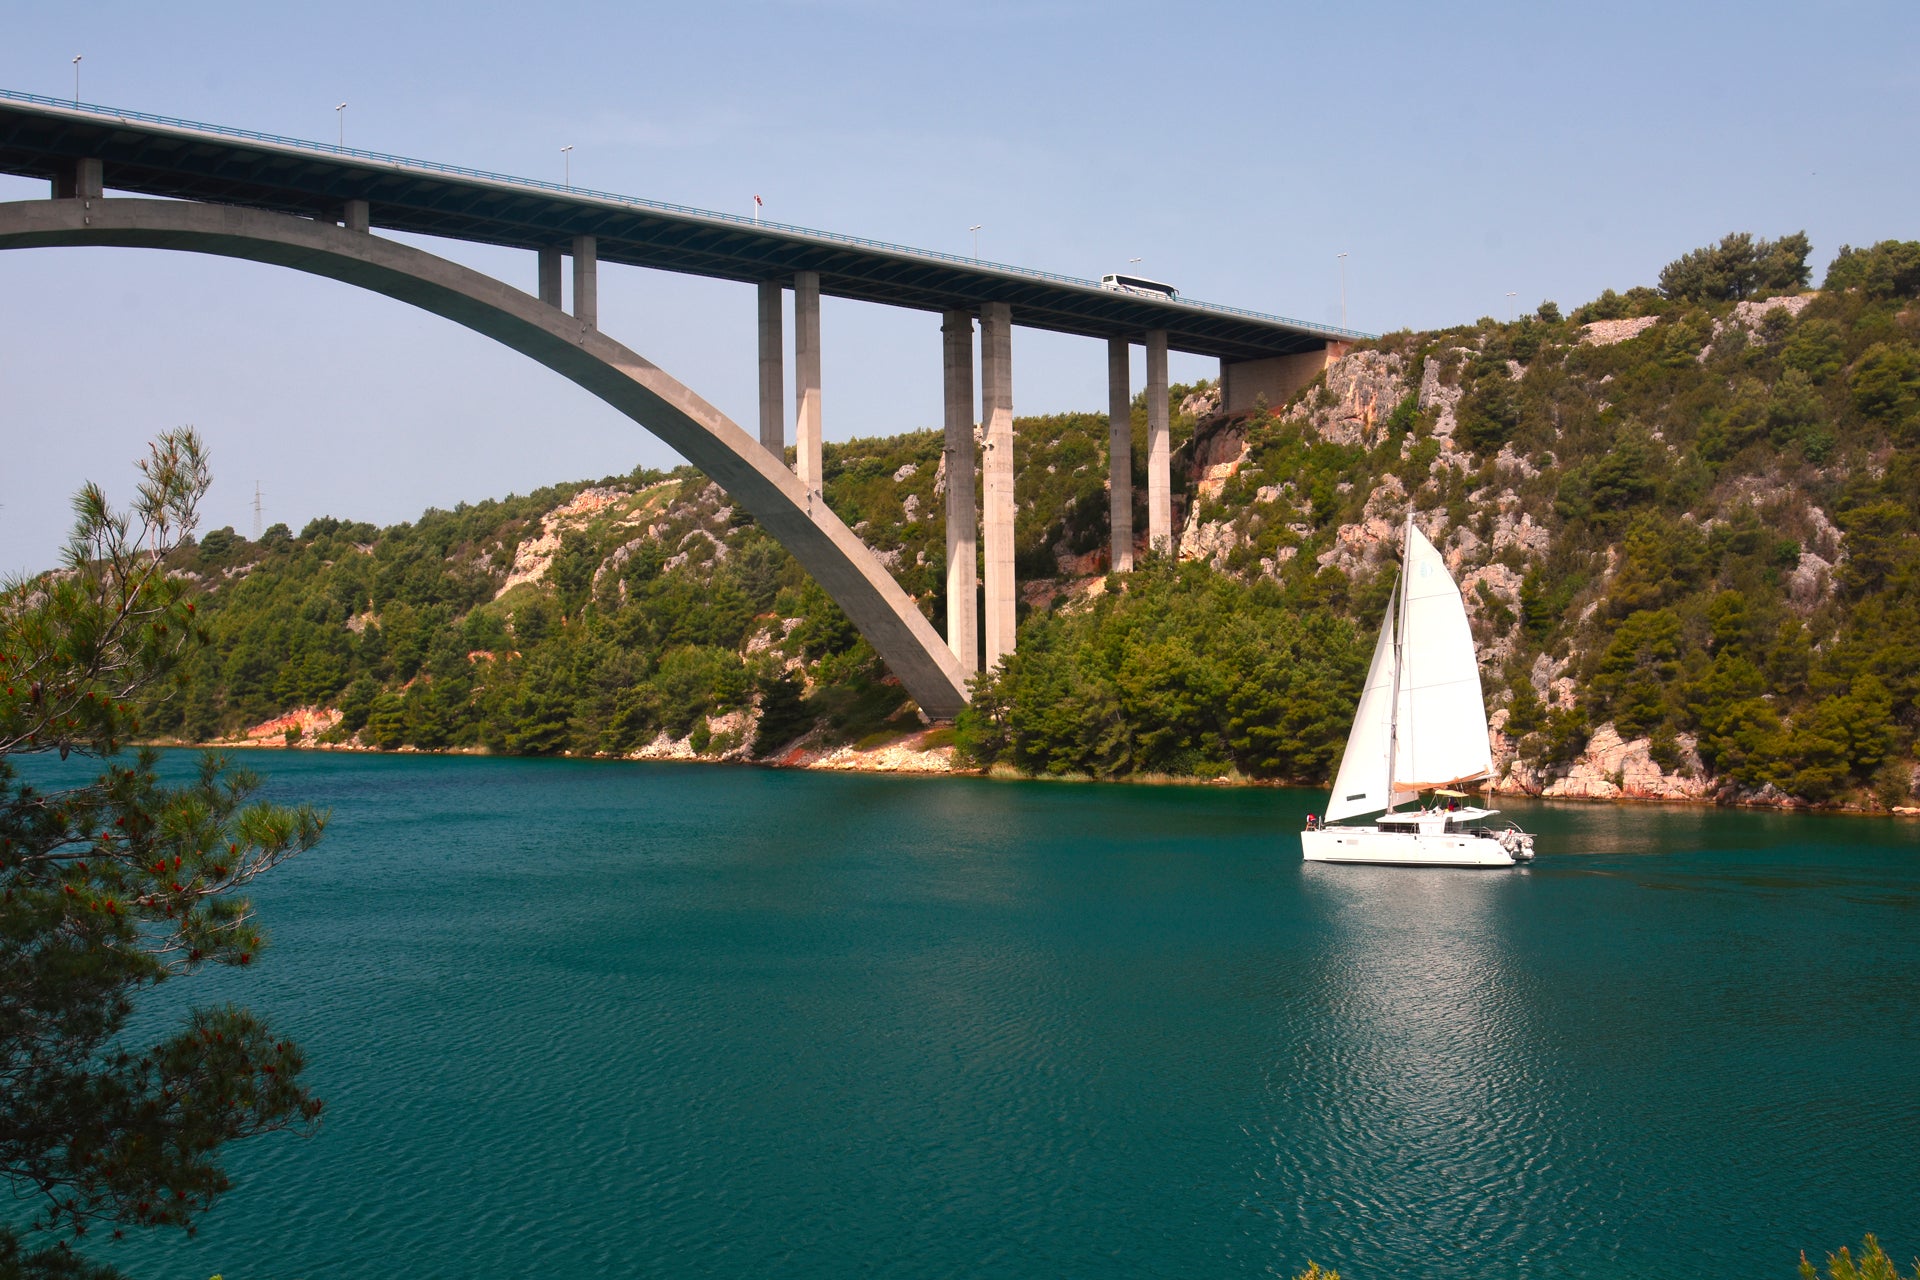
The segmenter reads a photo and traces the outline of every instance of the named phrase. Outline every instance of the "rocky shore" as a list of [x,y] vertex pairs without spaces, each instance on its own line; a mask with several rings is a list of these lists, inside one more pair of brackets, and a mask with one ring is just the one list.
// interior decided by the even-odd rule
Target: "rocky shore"
[[[1645,802],[1804,810],[1817,808],[1772,786],[1741,788],[1709,776],[1688,734],[1677,737],[1678,767],[1668,770],[1654,759],[1649,738],[1622,739],[1613,724],[1602,724],[1579,757],[1562,770],[1540,771],[1517,758],[1514,742],[1501,731],[1504,711],[1496,711],[1491,735],[1497,778],[1485,789],[1489,795],[1604,802]],[[619,759],[752,765],[829,772],[985,776],[989,772],[956,763],[950,726],[934,725],[882,743],[864,746],[831,742],[820,728],[763,757],[751,754],[755,713],[736,711],[707,720],[706,752],[694,747],[694,733],[675,739],[663,734]],[[382,749],[334,734],[342,715],[334,708],[301,708],[251,727],[242,737],[202,744],[168,743],[154,745],[371,751]],[[1920,806],[1896,806],[1890,810],[1834,809],[1840,812],[1890,813],[1895,816],[1920,817]],[[1204,780],[1210,785],[1276,785],[1232,777]],[[715,741],[740,744],[716,751],[710,746]],[[473,748],[458,748],[443,754],[478,754]],[[421,753],[418,747],[398,747],[398,753]],[[1139,779],[1161,784],[1181,779]]]

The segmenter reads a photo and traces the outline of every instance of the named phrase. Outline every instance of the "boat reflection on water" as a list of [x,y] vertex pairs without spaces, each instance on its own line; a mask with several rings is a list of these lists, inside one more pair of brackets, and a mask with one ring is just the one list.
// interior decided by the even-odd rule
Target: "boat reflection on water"
[[1529,977],[1504,939],[1503,921],[1524,881],[1458,875],[1447,870],[1307,865],[1302,866],[1303,887],[1327,925],[1327,941],[1307,970],[1310,985],[1289,998],[1268,1080],[1268,1131],[1253,1134],[1266,1148],[1254,1172],[1261,1209],[1274,1218],[1276,1252],[1285,1254],[1288,1239],[1342,1236],[1365,1241],[1374,1257],[1430,1255],[1447,1275],[1474,1260],[1506,1256],[1568,1208],[1564,1176],[1547,1177],[1548,1170],[1569,1158],[1555,1113],[1553,1038],[1534,1023]]

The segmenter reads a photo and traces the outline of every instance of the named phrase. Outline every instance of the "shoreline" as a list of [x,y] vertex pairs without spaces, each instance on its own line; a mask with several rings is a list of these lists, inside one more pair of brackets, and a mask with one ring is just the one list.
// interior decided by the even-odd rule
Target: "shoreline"
[[[694,753],[686,740],[659,740],[636,752],[620,755],[519,755],[475,747],[425,749],[409,745],[389,749],[354,743],[287,743],[255,738],[208,742],[150,740],[131,745],[164,749],[210,751],[249,750],[390,755],[459,756],[511,759],[545,759],[605,763],[677,763],[825,773],[852,773],[914,777],[951,777],[1010,782],[1036,782],[1073,785],[1218,788],[1325,791],[1324,785],[1256,779],[1233,775],[1205,778],[1153,774],[1104,779],[1082,774],[1052,775],[1026,774],[1004,765],[977,768],[953,765],[951,745],[920,749],[904,745],[935,731],[929,728],[875,748],[809,746],[803,737],[780,753],[755,759],[739,749],[719,754]],[[1789,798],[1724,802],[1707,795],[1696,797],[1623,793],[1612,795],[1550,795],[1508,790],[1487,793],[1486,800],[1496,803],[1504,798],[1589,805],[1648,805],[1678,808],[1760,810],[1849,817],[1920,818],[1920,806],[1880,808],[1809,804]]]

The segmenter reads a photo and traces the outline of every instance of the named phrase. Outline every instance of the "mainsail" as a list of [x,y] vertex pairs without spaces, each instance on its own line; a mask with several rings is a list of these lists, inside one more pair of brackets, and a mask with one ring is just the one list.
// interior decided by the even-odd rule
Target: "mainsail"
[[1381,810],[1416,798],[1419,790],[1489,777],[1492,763],[1479,669],[1463,600],[1439,553],[1409,518],[1401,582],[1387,611],[1326,816],[1331,821]]

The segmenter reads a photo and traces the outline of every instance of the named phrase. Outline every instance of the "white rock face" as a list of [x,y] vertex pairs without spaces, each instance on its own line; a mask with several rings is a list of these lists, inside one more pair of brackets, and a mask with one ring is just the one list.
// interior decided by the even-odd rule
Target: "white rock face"
[[[1440,352],[1427,359],[1424,369],[1418,404],[1422,410],[1437,408],[1439,412],[1433,431],[1434,435],[1444,441],[1443,449],[1450,451],[1452,436],[1457,427],[1456,408],[1465,391],[1459,384],[1448,385],[1442,381]],[[1472,353],[1467,348],[1456,348],[1448,354],[1470,357]]]
[[1803,613],[1811,612],[1832,593],[1832,564],[1812,552],[1802,551],[1797,567],[1788,575],[1787,583],[1789,600],[1796,609]]
[[[1407,496],[1405,487],[1397,476],[1388,473],[1369,496],[1359,523],[1344,525],[1336,532],[1334,546],[1316,557],[1318,565],[1336,567],[1349,576],[1392,559],[1398,554],[1398,531],[1406,516]],[[1293,526],[1296,532],[1312,532],[1308,526]]]
[[1197,418],[1204,418],[1218,413],[1220,404],[1220,391],[1217,385],[1204,391],[1191,393],[1183,398],[1177,410],[1180,414]]
[[[1522,576],[1506,564],[1495,562],[1469,572],[1459,581],[1470,619],[1478,623],[1491,611],[1481,598],[1482,587],[1518,618],[1520,614],[1519,596]],[[1478,647],[1482,670],[1499,670],[1513,654],[1520,630],[1516,621],[1505,633]]]
[[1221,571],[1227,567],[1228,557],[1238,543],[1233,523],[1229,521],[1214,521],[1200,522],[1199,517],[1199,505],[1195,504],[1179,537],[1178,544],[1178,558],[1182,561],[1204,561]]
[[1338,444],[1370,444],[1376,441],[1383,421],[1407,394],[1403,357],[1397,353],[1367,350],[1347,355],[1327,366],[1323,386],[1334,402],[1323,408],[1320,396],[1310,395],[1292,405],[1285,413],[1286,420],[1303,421],[1324,440]]
[[1686,734],[1676,737],[1682,764],[1678,772],[1668,774],[1650,756],[1650,739],[1622,740],[1615,727],[1609,722],[1597,728],[1584,752],[1562,775],[1542,775],[1514,757],[1515,744],[1501,730],[1492,730],[1496,779],[1489,787],[1491,793],[1535,795],[1551,798],[1613,799],[1622,797],[1701,802],[1713,794],[1693,739]]
[[1582,343],[1597,346],[1611,345],[1634,338],[1659,321],[1657,315],[1624,319],[1596,321],[1582,326]]
[[583,527],[597,514],[628,495],[620,490],[596,487],[583,490],[567,503],[555,508],[542,517],[541,534],[520,543],[516,548],[514,562],[507,578],[496,594],[496,599],[522,582],[538,582],[544,578],[566,532]]

